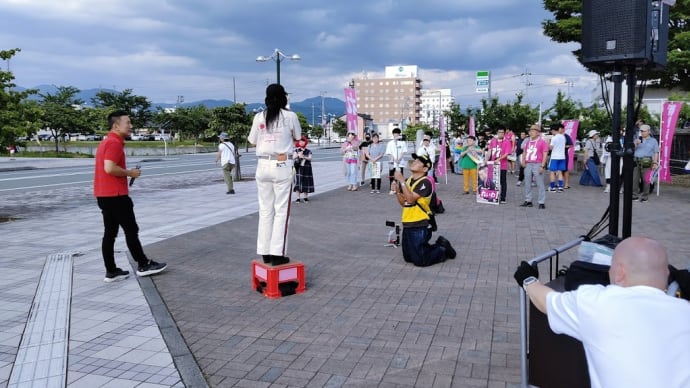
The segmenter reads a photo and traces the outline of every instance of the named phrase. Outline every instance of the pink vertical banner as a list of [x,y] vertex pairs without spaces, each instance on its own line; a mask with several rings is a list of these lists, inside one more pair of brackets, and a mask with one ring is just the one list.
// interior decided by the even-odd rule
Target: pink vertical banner
[[575,149],[575,145],[577,141],[577,136],[579,124],[579,120],[563,120],[562,123],[565,129],[565,133],[571,138],[573,145],[569,148],[567,157],[568,159],[568,170],[571,171],[575,167],[574,160]]
[[441,142],[441,148],[439,156],[439,160],[437,164],[436,170],[437,172],[437,176],[446,176],[447,171],[446,152],[446,130],[444,121],[443,116],[441,116],[439,122]]
[[357,113],[355,88],[345,88],[345,102],[346,108],[347,130],[348,133],[354,133],[356,137],[358,136]]
[[660,153],[659,164],[660,168],[659,175],[659,179],[664,182],[671,182],[670,165],[670,156],[672,144],[672,140],[674,135],[679,113],[682,107],[682,102],[675,102],[667,101],[663,103],[661,121],[662,119],[662,126],[660,136],[661,143],[660,148]]
[[470,116],[469,121],[469,136],[476,136],[475,133],[475,121],[473,116]]

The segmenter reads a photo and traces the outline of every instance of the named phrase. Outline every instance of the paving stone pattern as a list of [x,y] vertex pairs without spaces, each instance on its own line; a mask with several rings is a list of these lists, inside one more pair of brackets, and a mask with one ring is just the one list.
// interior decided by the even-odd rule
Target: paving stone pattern
[[[306,265],[307,292],[271,301],[251,290],[251,261],[255,256],[257,215],[255,185],[251,180],[236,183],[237,196],[227,196],[218,172],[141,179],[132,193],[146,253],[156,260],[168,262],[170,269],[152,279],[211,386],[446,387],[517,387],[519,380],[519,300],[512,274],[520,260],[527,259],[584,234],[598,221],[608,203],[608,196],[598,188],[576,186],[562,194],[548,193],[545,210],[517,207],[522,201],[522,188],[515,187],[515,176],[509,176],[508,203],[500,206],[478,205],[471,197],[461,195],[461,176],[452,175],[438,186],[447,211],[438,217],[440,230],[458,250],[458,259],[422,269],[403,262],[399,248],[384,247],[388,236],[385,220],[399,221],[400,209],[393,197],[364,190],[348,192],[339,162],[315,163],[317,193],[308,204],[292,205],[289,255]],[[19,215],[21,220],[0,224],[3,246],[0,258],[0,316],[0,388],[6,387],[46,256],[57,252],[74,254],[74,265],[67,382],[69,387],[179,387],[183,385],[136,278],[105,285],[99,246],[102,232],[101,217],[89,190],[60,189],[16,195],[0,195],[0,211]],[[633,235],[645,234],[659,239],[667,248],[673,265],[688,266],[690,247],[686,234],[690,213],[690,191],[686,188],[662,185],[660,197],[651,196],[648,203],[633,203]],[[121,234],[116,246],[118,265],[127,266],[126,248]],[[560,262],[566,265],[575,255],[566,252]]]
[[[174,263],[169,272],[153,279],[210,384],[215,387],[248,386],[474,387],[516,387],[519,383],[519,312],[518,290],[511,276],[518,263],[586,233],[599,220],[609,201],[600,188],[574,186],[564,193],[548,193],[547,209],[521,208],[522,188],[515,188],[515,177],[509,176],[508,204],[497,206],[476,204],[473,197],[461,195],[461,177],[451,174],[448,184],[438,185],[447,213],[438,216],[440,234],[445,235],[458,250],[458,259],[423,269],[404,263],[399,248],[383,247],[387,240],[386,220],[399,221],[400,210],[393,196],[370,194],[368,189],[349,193],[342,188],[316,197],[308,204],[292,204],[289,256],[306,264],[307,292],[272,301],[251,290],[251,260],[255,257],[256,213],[150,245],[146,249]],[[688,189],[663,186],[661,198],[653,197],[646,203],[634,203],[633,234],[646,234],[659,239],[668,247],[674,265],[690,262],[684,225],[690,218]],[[574,257],[573,251],[561,255],[561,264],[568,264]]]

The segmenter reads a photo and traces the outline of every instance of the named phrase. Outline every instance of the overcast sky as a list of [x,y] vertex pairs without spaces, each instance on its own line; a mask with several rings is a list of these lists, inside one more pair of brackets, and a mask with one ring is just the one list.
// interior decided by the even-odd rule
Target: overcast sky
[[550,17],[538,0],[471,0],[311,0],[293,1],[281,0],[0,0],[0,49],[18,48],[22,50],[9,64],[17,85],[27,87],[48,84],[86,89],[95,88],[133,89],[134,94],[146,96],[153,102],[174,102],[181,94],[186,102],[210,98],[254,102],[262,101],[267,80],[275,82],[276,65],[273,61],[257,63],[256,56],[269,56],[276,47],[286,54],[298,54],[303,60],[281,62],[281,82],[291,94],[291,100],[300,101],[326,91],[328,96],[344,99],[342,90],[352,78],[382,77],[385,65],[418,65],[424,88],[450,88],[461,108],[478,105],[483,94],[475,93],[475,73],[479,70],[491,70],[493,91],[504,102],[514,100],[516,92],[524,91],[530,104],[551,103],[559,89],[588,105],[597,86],[597,78],[589,73],[570,54],[577,46],[552,42],[542,34],[541,22]]

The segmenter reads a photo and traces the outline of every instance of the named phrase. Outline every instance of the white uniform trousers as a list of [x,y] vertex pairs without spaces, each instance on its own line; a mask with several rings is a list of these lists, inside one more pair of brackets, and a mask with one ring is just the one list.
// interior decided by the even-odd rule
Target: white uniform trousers
[[259,217],[257,243],[257,255],[265,255],[286,256],[288,231],[290,198],[292,188],[293,174],[292,161],[278,162],[274,160],[258,159],[256,175],[259,209]]

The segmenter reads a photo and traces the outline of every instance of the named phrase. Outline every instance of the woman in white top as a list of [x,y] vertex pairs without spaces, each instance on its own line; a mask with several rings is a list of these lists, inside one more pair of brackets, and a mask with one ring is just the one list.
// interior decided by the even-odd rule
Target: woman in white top
[[264,263],[275,265],[289,263],[289,258],[285,256],[287,247],[287,232],[289,217],[289,205],[293,179],[293,171],[292,164],[288,162],[288,155],[293,151],[294,141],[301,138],[301,129],[297,115],[287,109],[287,94],[282,86],[278,84],[272,84],[267,87],[265,100],[266,108],[264,112],[255,115],[250,133],[248,137],[249,142],[256,146],[257,163],[256,174],[256,179],[259,207],[259,218],[257,242],[257,254],[262,256]]

